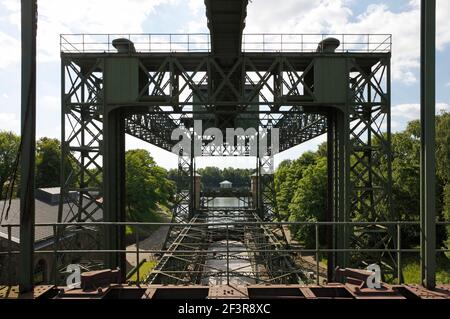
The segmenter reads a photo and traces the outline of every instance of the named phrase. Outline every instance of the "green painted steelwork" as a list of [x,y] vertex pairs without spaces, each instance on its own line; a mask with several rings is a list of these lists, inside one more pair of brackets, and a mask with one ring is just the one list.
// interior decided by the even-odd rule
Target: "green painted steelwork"
[[[58,221],[65,224],[52,224],[57,240],[53,254],[60,261],[53,271],[56,279],[57,266],[65,266],[64,255],[106,251],[106,258],[96,266],[124,267],[124,132],[169,150],[174,144],[169,134],[176,127],[187,127],[192,135],[193,108],[201,104],[206,114],[214,114],[215,124],[221,128],[237,125],[239,117],[259,118],[258,129],[281,128],[280,150],[285,150],[328,132],[328,189],[329,195],[327,219],[334,227],[328,230],[328,250],[317,247],[313,252],[330,252],[334,266],[344,267],[355,264],[350,253],[354,253],[359,262],[384,262],[401,282],[401,222],[396,222],[391,203],[392,176],[391,167],[391,94],[390,37],[371,49],[369,34],[366,51],[345,50],[345,35],[342,35],[342,47],[333,53],[304,49],[303,34],[297,48],[270,50],[271,41],[263,36],[262,49],[242,49],[242,34],[245,24],[247,0],[209,1],[205,2],[211,37],[206,49],[191,50],[189,36],[185,52],[154,51],[150,48],[141,52],[117,53],[110,49],[111,38],[106,43],[108,51],[87,53],[83,34],[82,50],[62,53],[62,174],[61,181],[62,193]],[[423,284],[430,289],[435,287],[436,252],[444,250],[436,249],[435,164],[435,6],[436,0],[422,1],[422,36],[421,107],[422,134],[421,169],[421,260]],[[21,158],[22,180],[27,182],[27,187],[21,187],[21,291],[29,291],[33,284],[33,199],[35,108],[36,1],[22,1],[22,139]],[[282,253],[286,241],[273,238],[280,228],[271,175],[262,173],[273,166],[273,154],[270,148],[264,155],[258,157],[258,215],[251,216],[262,229],[253,231],[253,238],[260,246],[249,249],[254,253],[261,253],[269,271],[279,270],[293,275],[289,260],[284,258],[284,266],[272,262],[270,252]],[[195,158],[192,153],[179,156],[182,182],[166,247],[183,244],[178,238],[187,235],[201,243],[205,235],[196,219],[200,216],[193,208]],[[74,244],[91,233],[103,233],[103,238],[91,236],[95,248],[73,250],[58,246],[58,238],[73,234]],[[194,254],[184,265],[202,265],[201,256]],[[66,220],[62,220],[62,205],[67,200],[70,212]],[[192,96],[199,93],[205,86],[206,92],[201,99],[193,101]],[[352,223],[357,212],[368,223]],[[67,176],[66,163],[73,163],[72,171]],[[274,249],[261,248],[268,243],[276,245]],[[71,191],[78,191],[79,197],[67,196]],[[369,245],[370,249],[355,249],[362,244]],[[385,162],[388,170],[382,172],[380,163]],[[100,220],[111,222],[100,225],[94,223]],[[191,281],[199,280],[192,272]],[[316,238],[320,224],[316,222]],[[383,235],[371,238],[374,233]]]
[[[111,207],[103,216],[109,220],[120,220],[120,204],[118,190],[108,180],[119,176],[115,167],[106,172],[107,163],[116,163],[120,152],[107,141],[119,139],[120,130],[105,132],[116,125],[105,121],[116,112],[122,112],[121,121],[125,121],[124,131],[153,144],[169,149],[174,144],[169,133],[176,127],[183,126],[193,132],[193,120],[199,114],[207,115],[218,126],[235,127],[237,117],[245,115],[259,117],[258,129],[270,129],[274,127],[280,128],[280,150],[284,150],[327,132],[327,114],[336,113],[331,125],[336,127],[334,154],[329,160],[335,162],[333,220],[350,222],[357,212],[366,216],[367,220],[391,220],[388,214],[382,217],[381,213],[390,207],[390,172],[382,172],[379,163],[390,158],[390,97],[389,86],[383,85],[389,73],[390,55],[385,53],[374,54],[334,53],[341,74],[332,81],[326,71],[315,73],[315,64],[326,58],[334,66],[333,56],[319,52],[313,54],[299,54],[294,57],[288,54],[267,55],[242,55],[230,69],[223,68],[210,57],[194,54],[187,60],[188,55],[171,55],[162,60],[159,55],[138,53],[119,58],[132,61],[134,75],[139,72],[139,96],[129,95],[129,82],[124,83],[126,92],[120,95],[120,103],[109,103],[103,96],[108,93],[108,80],[117,85],[123,80],[109,80],[102,70],[118,57],[108,54],[63,54],[65,83],[70,85],[63,90],[68,93],[64,99],[65,119],[78,123],[86,129],[73,131],[64,141],[68,144],[64,154],[71,157],[79,153],[81,158],[89,156],[89,160],[80,164],[87,176],[94,174],[87,168],[95,162],[104,177],[97,189],[83,188],[81,179],[76,188],[65,187],[63,191],[78,190],[83,194],[73,205],[80,213],[75,220],[85,220],[82,212],[89,204],[104,209]],[[175,213],[175,220],[187,222],[193,217],[193,184],[190,179],[195,169],[195,159],[189,153],[179,158],[183,183]],[[260,166],[259,211],[264,220],[278,221],[276,203],[273,199],[272,176],[263,177],[264,172],[273,169],[273,155],[270,150],[259,159]],[[336,232],[335,246],[342,249],[365,238],[371,229],[351,229],[344,225]],[[336,254],[336,265],[350,265],[348,254],[344,251]],[[343,78],[345,83],[339,85],[350,88],[344,92],[344,102],[340,91],[331,89]],[[320,87],[328,90],[325,102],[319,100]],[[378,238],[373,245],[385,245],[389,238]],[[91,140],[81,139],[85,145],[78,145],[80,135],[83,131]],[[197,105],[205,105],[204,111],[192,112]],[[361,256],[361,260],[376,261],[372,256]],[[210,84],[207,74],[217,74]],[[80,82],[89,93],[82,93]],[[96,197],[103,197],[103,204],[96,201]],[[248,105],[240,111],[236,105]],[[175,232],[169,242],[179,236]],[[256,114],[250,107],[259,107]],[[98,159],[103,156],[103,165]],[[90,63],[90,69],[84,66]]]
[[[390,52],[374,50],[359,52],[348,52],[337,49],[336,53],[318,51],[280,52],[241,52],[241,41],[247,1],[207,1],[206,5],[211,33],[211,52],[175,52],[167,53],[147,51],[126,53],[98,52],[62,53],[63,69],[63,105],[65,125],[63,136],[63,157],[73,158],[80,171],[64,177],[63,194],[76,190],[80,195],[78,199],[67,199],[74,212],[71,221],[88,222],[95,216],[87,207],[103,212],[104,220],[116,223],[123,221],[123,137],[125,132],[169,151],[177,141],[171,141],[171,132],[178,127],[186,128],[192,144],[197,136],[193,124],[195,119],[209,119],[204,128],[213,125],[223,130],[243,125],[241,118],[251,119],[260,136],[265,129],[271,137],[273,128],[280,129],[280,152],[329,132],[329,186],[329,196],[327,221],[342,222],[329,233],[329,247],[334,248],[332,265],[343,267],[355,264],[388,261],[386,271],[394,273],[397,261],[389,255],[394,232],[390,231],[375,238],[370,234],[381,233],[376,225],[353,227],[346,223],[351,222],[357,214],[372,222],[392,220],[390,191],[392,182],[390,166],[384,172],[380,163],[391,160],[390,135]],[[195,191],[193,180],[195,173],[195,157],[193,152],[179,153],[179,171],[178,194],[173,210],[173,221],[164,248],[176,247],[184,235],[197,235],[197,229],[181,229],[174,226],[196,220],[201,212],[196,210],[193,202]],[[256,215],[261,221],[274,222],[280,221],[273,184],[273,157],[276,149],[269,148],[257,156],[257,178]],[[264,227],[264,235],[257,240],[287,244],[283,229],[277,224]],[[123,248],[122,233],[109,230],[105,238],[110,251],[119,251]],[[356,257],[349,254],[349,248],[360,245],[368,245],[385,250],[382,255],[361,251]],[[121,257],[112,253],[106,262],[109,267],[120,266]],[[174,261],[173,266],[188,267],[189,263],[199,264],[196,256],[190,261]],[[203,155],[214,155],[215,150],[202,146]],[[223,26],[236,19],[240,21],[229,30]],[[225,146],[227,156],[234,156],[234,150]],[[156,270],[160,270],[172,262],[172,257],[170,263],[161,263]],[[85,178],[93,179],[88,188]]]
[[105,88],[105,93],[106,102],[112,104],[133,102],[137,100],[139,93],[139,60],[135,58],[130,58],[123,57],[119,58],[111,58],[105,60],[104,82]]
[[436,66],[435,62],[436,46],[436,0],[422,0],[421,5],[421,173],[421,272],[422,284],[429,289],[433,289],[436,284],[436,192],[435,133],[435,115],[436,109],[435,88]]
[[20,265],[19,286],[20,292],[28,292],[33,290],[34,269],[35,197],[34,185],[35,179],[35,170],[36,126],[36,49],[37,15],[37,4],[36,0],[21,0],[21,11],[22,63],[21,68],[22,72],[21,101],[21,127],[20,162],[20,174],[21,178],[20,197]]
[[326,57],[315,58],[314,67],[314,96],[317,102],[324,103],[341,104],[345,104],[347,94],[346,79],[349,75],[347,73],[346,58]]

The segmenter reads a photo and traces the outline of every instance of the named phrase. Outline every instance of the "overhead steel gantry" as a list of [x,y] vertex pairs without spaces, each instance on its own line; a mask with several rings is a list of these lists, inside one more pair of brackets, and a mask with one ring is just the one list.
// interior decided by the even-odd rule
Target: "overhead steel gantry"
[[[272,51],[261,48],[243,50],[243,32],[248,1],[234,0],[205,0],[210,36],[209,49],[197,50],[198,41],[187,42],[189,48],[155,50],[140,34],[133,43],[130,36],[124,39],[108,39],[108,49],[98,50],[89,35],[83,36],[82,50],[74,43],[65,43],[76,49],[62,49],[62,191],[59,221],[77,223],[59,230],[60,236],[72,231],[75,246],[77,239],[87,240],[82,231],[92,234],[93,226],[84,227],[82,222],[125,222],[124,155],[126,133],[167,150],[173,150],[178,141],[170,138],[176,128],[185,128],[192,145],[200,140],[202,156],[233,155],[239,154],[237,145],[224,144],[219,147],[210,145],[211,136],[205,130],[214,126],[223,132],[228,128],[255,128],[257,133],[246,133],[246,143],[256,140],[260,149],[263,140],[275,136],[275,128],[279,129],[279,150],[283,151],[326,133],[328,138],[328,207],[325,221],[337,223],[326,228],[327,237],[329,280],[333,279],[334,268],[378,262],[387,270],[395,272],[396,260],[382,249],[395,246],[392,240],[396,229],[378,226],[376,222],[397,220],[391,210],[390,36],[373,44],[362,36],[348,43],[318,36],[314,50],[306,49],[307,41],[295,40],[288,48]],[[165,247],[169,250],[162,258],[149,282],[196,283],[202,278],[190,276],[204,271],[207,246],[215,235],[204,224],[214,218],[268,222],[281,221],[277,208],[273,182],[273,157],[277,150],[270,147],[256,154],[257,197],[253,208],[236,213],[196,209],[195,158],[198,154],[181,148],[175,148],[179,155],[178,197],[173,209],[174,225],[169,232]],[[299,282],[302,274],[289,254],[275,252],[280,247],[287,247],[286,237],[280,225],[235,228],[232,239],[245,243],[254,267],[252,274],[264,273],[260,282]],[[109,252],[100,259],[106,267],[124,267],[125,232],[123,224],[112,227],[97,227],[92,240],[94,245]],[[344,224],[353,221],[355,216],[374,225],[356,227]],[[349,255],[348,250],[369,246],[375,251]],[[62,206],[67,200],[72,214],[63,221]],[[201,133],[194,129],[194,120],[201,120],[203,125]],[[80,256],[60,255],[62,264]],[[73,190],[79,193],[78,198],[69,195]],[[251,253],[266,249],[272,253]],[[187,253],[179,247],[189,248],[193,253]],[[223,233],[224,229],[216,228],[214,232]],[[171,48],[180,44],[170,42]],[[359,43],[367,43],[363,50]]]

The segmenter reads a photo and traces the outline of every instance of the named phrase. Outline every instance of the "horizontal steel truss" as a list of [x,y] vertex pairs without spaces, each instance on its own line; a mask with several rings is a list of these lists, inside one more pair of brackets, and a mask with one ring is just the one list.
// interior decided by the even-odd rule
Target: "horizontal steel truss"
[[[306,277],[302,270],[295,265],[290,254],[283,252],[277,253],[277,250],[282,250],[287,247],[275,237],[270,229],[264,225],[233,226],[205,227],[204,223],[209,221],[213,222],[218,220],[230,222],[262,222],[253,209],[243,209],[234,211],[228,210],[204,210],[201,214],[194,216],[186,227],[178,226],[178,235],[168,248],[158,264],[144,282],[152,284],[200,284],[209,278],[216,277],[226,278],[233,277],[249,279],[258,284],[272,284],[305,283]],[[228,260],[244,258],[251,265],[252,271],[243,271],[242,267],[232,268],[228,262],[226,270],[215,268],[207,264],[208,260]],[[211,244],[218,241],[227,241],[226,250],[215,253],[207,250]],[[245,244],[245,250],[237,251],[233,245],[235,241]],[[242,252],[246,252],[248,256],[242,256]],[[203,224],[196,227],[196,223]],[[186,252],[192,250],[192,253]]]
[[[126,104],[133,109],[131,117],[127,119],[127,133],[168,150],[175,144],[170,139],[170,131],[181,124],[180,114],[192,113],[192,105],[197,104],[205,107],[208,113],[215,110],[218,105],[223,106],[229,105],[231,113],[244,112],[249,105],[261,105],[260,112],[272,113],[261,123],[262,127],[271,125],[283,128],[281,139],[281,150],[285,150],[327,132],[324,126],[325,119],[319,109],[323,104],[316,103],[312,83],[305,78],[311,77],[314,67],[314,58],[323,54],[280,54],[276,55],[266,54],[243,54],[227,71],[221,67],[213,56],[202,54],[173,54],[169,55],[149,54],[137,54],[133,57],[139,60],[139,67],[143,81],[138,100]],[[103,85],[102,80],[103,60],[117,55],[110,54],[62,54],[63,64],[71,69],[73,89],[65,101],[65,107],[76,109],[92,107],[101,112],[103,107],[102,91]],[[354,54],[348,53],[335,55],[366,63],[375,64],[381,59],[389,57],[389,54]],[[79,82],[85,82],[92,98],[83,100],[80,95],[82,89]],[[280,121],[290,111],[297,114]],[[193,94],[197,97],[197,102],[192,101]],[[160,118],[148,113],[159,113]],[[139,114],[139,107],[143,107],[144,111]],[[226,94],[226,100],[220,99]],[[309,107],[307,112],[303,107]],[[187,117],[192,120],[192,115]]]
[[[171,147],[167,132],[176,127],[187,126],[192,123],[192,95],[196,93],[207,112],[214,112],[217,103],[237,106],[237,111],[246,112],[246,105],[260,104],[260,127],[265,128],[279,127],[281,132],[280,150],[284,150],[325,133],[331,125],[335,127],[336,135],[334,147],[335,177],[334,198],[335,218],[340,221],[350,221],[358,212],[368,219],[393,220],[390,214],[390,191],[390,73],[389,54],[345,54],[348,64],[350,90],[345,105],[327,105],[315,102],[314,92],[305,77],[313,68],[315,54],[291,55],[242,55],[227,72],[223,71],[211,55],[178,56],[174,54],[161,56],[153,55],[139,56],[141,72],[149,79],[142,89],[138,101],[127,104],[125,132],[166,149]],[[97,221],[102,218],[103,170],[103,116],[104,102],[102,73],[104,59],[111,55],[85,54],[78,55],[62,54],[62,195],[58,222],[82,222]],[[364,234],[368,229],[351,229],[344,227],[343,236],[335,237],[335,246],[343,248],[364,243]],[[344,118],[327,123],[326,116],[332,109],[338,109]],[[251,86],[251,94],[243,94],[235,79],[238,74],[246,88]],[[233,99],[222,102],[218,99],[225,91],[234,95]],[[390,236],[374,243],[386,247],[392,244]],[[63,200],[68,202],[69,214],[62,214]],[[347,263],[344,252],[339,258],[341,266]],[[216,74],[214,83],[207,82],[211,73]],[[79,195],[76,199],[69,195],[69,191],[77,191]]]

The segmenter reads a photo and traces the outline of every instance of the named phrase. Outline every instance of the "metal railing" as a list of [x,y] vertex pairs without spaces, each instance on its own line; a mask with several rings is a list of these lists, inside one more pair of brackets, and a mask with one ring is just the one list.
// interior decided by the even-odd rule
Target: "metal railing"
[[137,52],[151,52],[155,53],[172,52],[210,52],[210,38],[209,34],[201,33],[195,34],[60,34],[60,51],[66,53],[115,53],[117,51],[112,44],[113,39],[124,38],[130,40],[133,44]]
[[[189,52],[211,52],[210,34],[204,33],[197,33],[195,34],[60,34],[60,51],[66,53],[113,53],[117,52],[112,43],[113,39],[124,38],[130,40],[134,45],[137,52],[146,53]],[[387,53],[391,51],[392,45],[392,35],[388,34],[243,34],[242,43],[242,51],[251,53],[266,52],[287,52],[300,53],[317,52],[319,43],[325,39],[331,37],[338,39],[340,44],[336,51],[342,53],[346,52],[353,53]]]
[[318,46],[319,43],[328,38],[335,38],[339,40],[340,44],[336,51],[342,53],[348,52],[351,53],[386,53],[391,52],[392,44],[392,35],[388,34],[243,34],[242,47],[244,52],[298,52],[302,53],[315,52],[322,50]]
[[[203,228],[207,230],[225,228],[227,234],[238,227],[293,226],[306,226],[313,227],[316,240],[314,249],[291,244],[287,247],[280,248],[248,249],[248,253],[281,253],[302,255],[303,254],[311,254],[315,256],[316,269],[314,271],[318,285],[321,273],[320,268],[320,254],[325,253],[337,253],[341,252],[354,253],[391,253],[396,256],[397,268],[397,276],[398,284],[402,283],[402,255],[408,253],[420,254],[420,248],[402,248],[402,228],[409,227],[420,227],[420,222],[414,221],[370,222],[248,222],[237,222],[189,223],[181,224],[154,222],[96,222],[74,223],[39,223],[34,227],[52,227],[55,241],[51,250],[40,249],[33,252],[37,255],[50,253],[53,257],[53,273],[55,284],[57,284],[57,262],[59,254],[102,254],[107,253],[134,254],[136,258],[136,263],[139,264],[141,254],[166,254],[170,249],[142,249],[139,244],[140,240],[139,228],[135,227],[135,243],[136,249],[132,250],[79,249],[73,250],[59,249],[60,241],[65,240],[57,236],[63,229],[70,227],[97,227],[105,232],[107,227],[131,226],[147,226],[151,227],[160,226],[169,226],[173,228],[183,228],[190,227]],[[324,227],[328,228],[332,227],[333,231],[340,227],[366,227],[375,226],[388,228],[395,230],[396,235],[394,239],[396,243],[395,248],[357,248],[353,247],[342,249],[321,247],[318,238]],[[0,251],[0,257],[8,257],[7,269],[11,273],[11,259],[21,252],[12,248],[12,228],[21,226],[17,224],[9,224],[0,226],[7,230],[8,247],[7,251]],[[206,249],[198,250],[189,250],[177,249],[175,254],[211,254]],[[232,253],[242,253],[242,249],[235,250],[231,249],[226,250],[226,259]],[[435,253],[449,253],[450,249],[437,248]],[[437,226],[441,227],[450,226],[450,222],[437,222]],[[231,274],[235,276],[240,274],[229,270],[227,265],[226,277]],[[185,273],[181,270],[174,270],[175,273]],[[140,278],[139,269],[137,269],[137,278]],[[300,268],[297,272],[304,272]]]

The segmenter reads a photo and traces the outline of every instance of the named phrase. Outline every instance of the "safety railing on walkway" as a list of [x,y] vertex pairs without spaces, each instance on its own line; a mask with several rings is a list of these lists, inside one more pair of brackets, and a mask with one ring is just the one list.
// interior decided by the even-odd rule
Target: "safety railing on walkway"
[[[35,225],[36,228],[43,227],[52,228],[54,241],[51,249],[36,249],[33,253],[37,256],[44,254],[53,255],[53,271],[55,284],[57,284],[57,275],[56,262],[60,254],[98,254],[117,253],[127,255],[131,254],[136,256],[137,265],[144,254],[153,254],[162,255],[168,252],[168,249],[143,249],[139,244],[141,240],[139,231],[144,227],[154,227],[169,226],[173,228],[180,228],[193,227],[207,231],[215,230],[226,231],[226,241],[232,240],[231,234],[238,228],[243,229],[247,227],[266,227],[283,226],[296,227],[303,226],[312,228],[315,240],[315,248],[306,248],[299,244],[291,244],[287,247],[246,249],[246,253],[263,254],[277,253],[301,255],[314,255],[316,267],[314,275],[318,285],[321,274],[320,255],[327,253],[367,253],[384,254],[389,253],[396,257],[398,283],[402,284],[402,261],[404,254],[420,254],[420,248],[403,248],[402,235],[407,227],[409,232],[414,228],[416,233],[420,231],[420,222],[415,221],[365,222],[249,222],[242,221],[236,222],[220,221],[211,223],[202,222],[181,224],[148,222],[96,222],[74,223],[40,223]],[[76,229],[88,228],[92,230],[103,231],[110,227],[115,231],[126,226],[130,227],[135,230],[135,249],[118,250],[96,249],[60,249],[61,242],[65,240],[57,235],[72,227]],[[330,230],[334,232],[339,230],[343,227],[351,227],[358,228],[375,226],[384,229],[386,233],[390,231],[396,246],[381,248],[359,248],[355,247],[343,248],[335,248],[323,247],[319,239],[322,233]],[[13,249],[13,229],[21,226],[17,224],[0,225],[3,234],[7,233],[8,246],[5,251],[0,251],[0,257],[9,261],[4,266],[4,271],[12,272],[12,258],[17,257],[21,252],[17,249]],[[243,253],[242,248],[234,249],[232,244],[227,249],[219,252],[227,262],[227,270],[222,272],[215,271],[210,275],[239,276],[248,276],[247,272],[231,271],[228,263],[231,255]],[[213,252],[206,250],[210,242],[205,242],[201,250],[179,249],[172,253],[183,255],[202,254],[207,255]],[[450,248],[436,248],[436,254],[450,253]],[[445,227],[450,226],[450,222],[436,222],[437,227]],[[182,270],[173,270],[169,273],[186,273]],[[137,272],[137,278],[141,278],[138,267]],[[183,243],[182,247],[186,247],[188,243]],[[300,268],[298,272],[305,273]],[[188,270],[191,274],[196,271]]]
[[244,34],[242,44],[244,52],[300,52],[300,53],[321,51],[323,49],[318,47],[319,43],[328,38],[335,38],[341,43],[335,52],[342,53],[348,52],[351,53],[384,53],[391,52],[392,44],[392,35],[388,34]]
[[[64,53],[113,53],[118,52],[113,45],[113,40],[121,38],[131,41],[137,52],[146,53],[189,52],[211,52],[210,34],[205,33],[198,33],[194,34],[60,34],[60,51]],[[388,34],[243,34],[242,43],[242,51],[251,53],[264,52],[287,52],[304,53],[321,51],[318,45],[323,40],[331,37],[340,40],[340,45],[335,52],[366,53],[386,53],[391,51],[392,45],[392,36]]]

